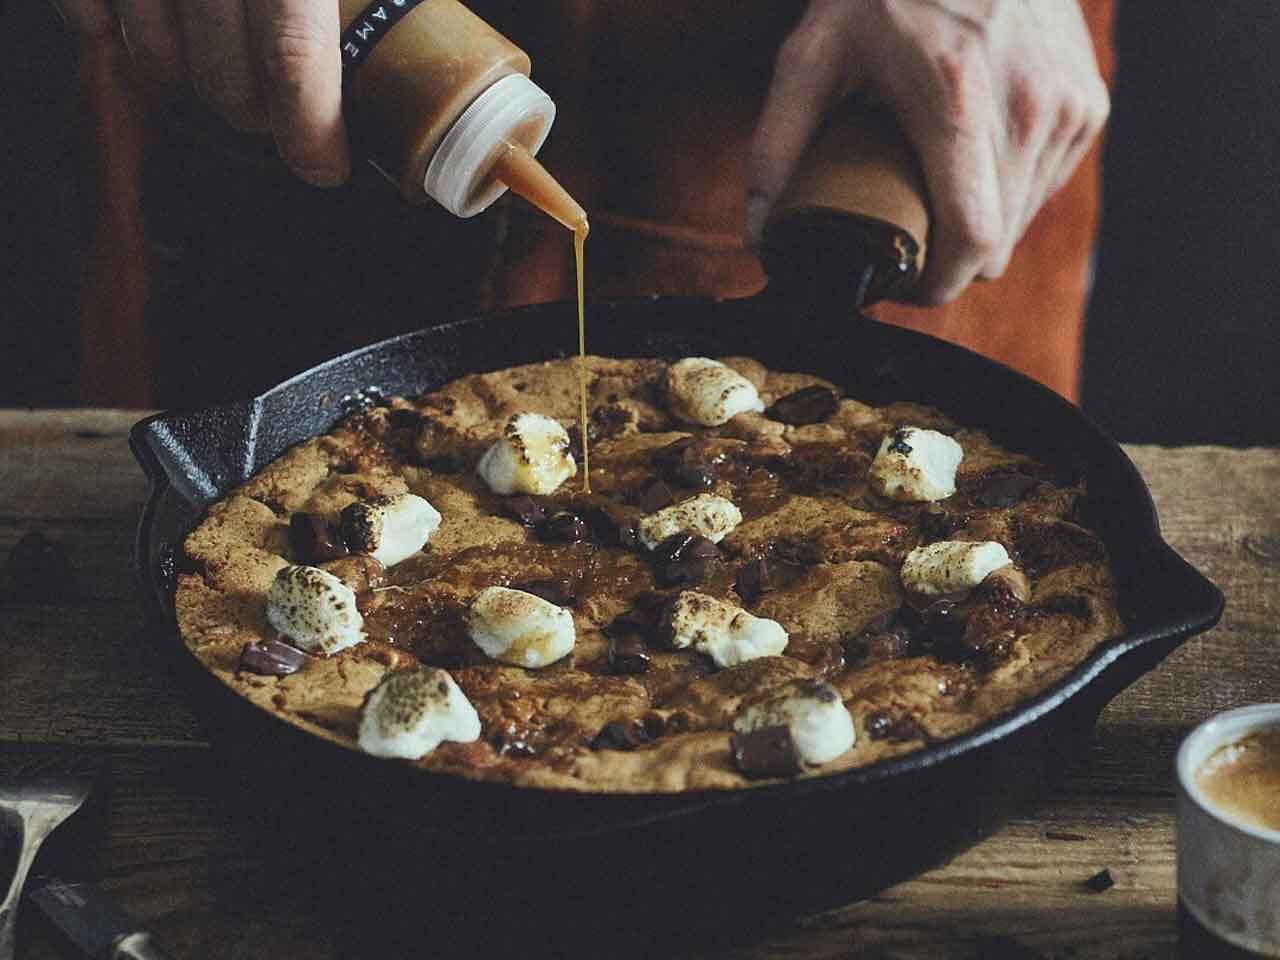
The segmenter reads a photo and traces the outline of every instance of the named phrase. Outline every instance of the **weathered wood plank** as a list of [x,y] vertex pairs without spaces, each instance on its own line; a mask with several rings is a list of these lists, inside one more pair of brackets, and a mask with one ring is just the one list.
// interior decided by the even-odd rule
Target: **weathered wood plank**
[[[1187,728],[1209,714],[1241,703],[1280,698],[1279,614],[1280,606],[1280,450],[1129,448],[1152,489],[1170,543],[1228,593],[1228,608],[1220,627],[1183,645],[1165,663],[1119,696],[1102,714],[1095,744],[1038,807],[952,862],[867,901],[742,940],[692,948],[683,956],[743,960],[767,956],[917,958],[1040,957],[1166,957],[1175,950],[1171,758]],[[37,742],[107,751],[112,759],[106,830],[99,834],[97,857],[107,886],[156,931],[176,956],[337,958],[362,955],[348,938],[334,937],[334,917],[318,916],[284,892],[262,888],[260,851],[224,810],[218,787],[219,768],[184,700],[150,653],[127,562],[144,484],[123,439],[140,414],[128,411],[0,412],[0,558],[22,534],[35,528],[66,546],[75,574],[73,591],[52,604],[16,594],[0,582],[0,770]],[[38,930],[22,955],[38,959],[60,956]],[[1092,893],[1081,882],[1105,866],[1116,881],[1106,893]]]

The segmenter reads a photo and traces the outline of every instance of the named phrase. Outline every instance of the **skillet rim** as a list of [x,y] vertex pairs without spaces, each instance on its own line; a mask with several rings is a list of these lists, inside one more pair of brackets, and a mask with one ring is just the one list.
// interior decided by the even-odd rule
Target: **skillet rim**
[[[550,803],[561,797],[597,806],[642,804],[663,808],[651,817],[627,818],[628,826],[754,797],[773,799],[815,791],[849,789],[922,772],[999,743],[1063,707],[1100,681],[1119,661],[1142,649],[1161,650],[1154,661],[1123,681],[1116,692],[1151,668],[1178,643],[1217,624],[1226,603],[1220,589],[1190,565],[1163,538],[1151,493],[1127,454],[1080,409],[1032,379],[1004,365],[939,338],[855,316],[840,321],[865,324],[879,335],[940,352],[954,362],[974,363],[1053,407],[1106,452],[1138,498],[1137,535],[1169,589],[1177,587],[1187,604],[1154,623],[1131,626],[1126,616],[1126,632],[1099,645],[1088,657],[1048,687],[1013,708],[957,736],[868,766],[795,780],[729,789],[640,792],[600,792],[516,786],[424,771],[407,764],[379,764],[383,773],[423,786],[433,783],[472,792],[532,794]],[[257,461],[258,418],[265,404],[330,372],[395,350],[420,338],[446,338],[485,327],[528,322],[531,314],[561,313],[576,305],[561,301],[503,309],[397,335],[322,362],[279,383],[248,401],[193,409],[164,411],[144,418],[130,430],[129,443],[149,482],[138,527],[134,565],[151,623],[179,653],[233,701],[276,726],[359,764],[376,759],[315,736],[248,702],[205,670],[181,639],[172,608],[173,591],[151,561],[157,511],[167,496],[193,504],[173,487],[153,439],[165,447],[157,429],[187,420],[247,415],[245,474],[215,494],[222,497],[276,455]],[[655,306],[689,309],[780,309],[766,298],[739,299],[647,296],[592,301],[593,326],[603,322],[598,316]],[[333,410],[330,425],[360,406],[398,393],[375,386],[351,391]],[[567,354],[539,341],[522,362],[535,362]],[[441,381],[419,388],[426,391],[471,371],[452,371]],[[201,516],[211,500],[199,506]]]

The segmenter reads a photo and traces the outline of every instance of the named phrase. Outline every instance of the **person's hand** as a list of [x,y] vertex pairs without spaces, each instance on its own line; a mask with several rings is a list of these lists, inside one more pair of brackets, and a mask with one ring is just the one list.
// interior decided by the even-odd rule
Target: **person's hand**
[[338,4],[321,0],[111,0],[53,0],[70,27],[90,38],[119,28],[145,82],[174,91],[186,87],[238,130],[271,132],[285,163],[302,179],[317,186],[332,186],[346,181],[351,165],[341,106],[341,76]]
[[1041,205],[1068,180],[1105,122],[1110,104],[1077,0],[811,0],[800,22],[783,43],[748,160],[745,235],[749,245],[757,244],[768,212],[826,111],[855,91],[865,93],[892,106],[920,158],[930,197],[932,221],[928,262],[914,295],[924,304],[951,301],[976,277],[997,278],[1005,271],[1014,246]]

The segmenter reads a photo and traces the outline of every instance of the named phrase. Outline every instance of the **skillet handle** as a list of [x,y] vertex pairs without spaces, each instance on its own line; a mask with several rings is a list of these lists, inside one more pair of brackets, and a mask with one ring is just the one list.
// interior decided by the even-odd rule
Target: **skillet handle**
[[918,159],[892,113],[886,107],[853,101],[830,118],[818,132],[774,206],[764,229],[760,254],[773,292],[797,300],[861,307],[883,299],[905,300],[925,266],[930,215],[926,188]]

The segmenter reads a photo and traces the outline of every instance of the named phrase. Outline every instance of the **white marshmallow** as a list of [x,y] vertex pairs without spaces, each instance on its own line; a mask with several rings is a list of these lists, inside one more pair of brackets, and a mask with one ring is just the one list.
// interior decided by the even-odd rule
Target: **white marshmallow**
[[740,608],[707,595],[693,591],[682,591],[672,606],[666,627],[672,632],[672,645],[678,649],[690,647],[709,656],[720,668],[731,667],[761,657],[781,654],[789,640],[787,633],[777,621],[757,617]]
[[791,685],[785,693],[762,703],[752,705],[743,710],[734,721],[734,730],[741,734],[775,726],[787,726],[801,759],[810,764],[821,764],[840,756],[853,746],[856,738],[852,717],[835,689],[825,682],[803,681]]
[[577,638],[571,612],[528,592],[502,587],[489,587],[482,591],[471,604],[467,621],[468,632],[473,641],[490,657],[505,663],[530,668],[540,668],[561,659],[573,650]]
[[963,594],[982,583],[990,573],[1011,563],[1010,558],[1004,546],[996,542],[940,541],[913,549],[905,559],[899,576],[904,588],[920,596],[933,597]]
[[870,468],[869,479],[875,490],[884,496],[899,501],[938,501],[954,494],[956,470],[963,457],[963,449],[954,439],[937,431],[910,427],[898,427],[885,437]]
[[341,531],[346,544],[355,552],[369,554],[387,568],[417,553],[439,527],[442,519],[440,513],[425,499],[409,492],[393,496],[379,497],[350,504],[341,514]]
[[269,624],[304,651],[331,654],[364,641],[363,619],[356,605],[355,593],[340,579],[326,571],[310,566],[291,565],[281,568],[266,595],[266,614]]
[[685,421],[705,426],[720,426],[739,413],[764,411],[764,406],[753,384],[736,371],[722,363],[708,358],[692,357],[683,359],[668,367],[666,374],[666,385],[669,404],[674,414]]
[[717,544],[733,531],[742,520],[741,512],[732,501],[716,495],[703,493],[642,517],[637,526],[639,538],[646,548],[653,549],[668,537],[681,533],[699,534]]
[[419,667],[387,673],[368,695],[363,706],[358,733],[358,743],[362,750],[375,756],[416,759],[434,750],[442,741],[471,742],[480,737],[481,727],[476,710],[448,673],[438,668]]
[[569,449],[570,443],[567,432],[559,422],[542,414],[524,412],[513,415],[505,426],[502,437],[493,443],[479,461],[477,472],[493,492],[505,495],[514,493],[547,494],[554,492],[564,481],[577,473],[576,461]]

